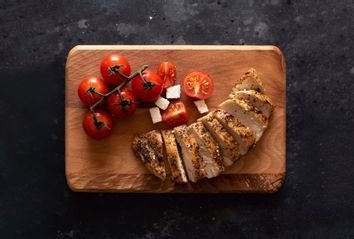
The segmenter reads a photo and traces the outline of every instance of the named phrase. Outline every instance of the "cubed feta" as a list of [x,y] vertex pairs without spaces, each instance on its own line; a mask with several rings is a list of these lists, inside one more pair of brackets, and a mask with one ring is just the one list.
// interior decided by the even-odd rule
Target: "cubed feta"
[[160,109],[158,107],[154,107],[149,109],[151,118],[153,123],[154,124],[162,121],[162,118],[160,113]]
[[166,99],[160,96],[159,97],[155,102],[155,105],[159,107],[159,108],[163,110],[167,109],[168,106],[170,102]]
[[170,86],[172,87],[167,88],[166,93],[166,97],[169,99],[176,99],[180,98],[181,90],[181,86],[179,85],[173,85],[175,86]]
[[207,112],[209,111],[207,106],[204,100],[197,100],[199,101],[194,101],[194,103],[196,106],[199,112],[200,113],[202,114]]

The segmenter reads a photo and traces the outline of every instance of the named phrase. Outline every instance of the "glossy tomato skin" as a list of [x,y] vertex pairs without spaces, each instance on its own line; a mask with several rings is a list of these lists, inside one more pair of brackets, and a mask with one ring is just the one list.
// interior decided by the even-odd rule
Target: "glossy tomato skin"
[[[105,138],[110,135],[113,125],[111,118],[105,111],[99,109],[92,112],[90,111],[86,113],[83,119],[83,128],[86,134],[90,137],[96,140],[100,140]],[[95,116],[97,121],[95,122],[94,117]]]
[[117,92],[108,97],[107,102],[108,109],[111,115],[115,118],[120,119],[124,119],[129,117],[136,111],[137,105],[137,101],[131,90],[130,90],[126,88],[122,88],[120,91],[123,98],[123,101],[118,92]]
[[162,116],[163,122],[164,122],[170,126],[175,127],[183,124],[187,124],[189,119],[189,115],[187,110],[183,102],[179,100],[173,100],[175,101],[171,101],[167,109],[163,111],[162,112]]
[[126,76],[129,76],[131,72],[130,64],[126,58],[119,54],[111,54],[107,56],[106,56],[101,63],[100,68],[101,74],[103,78],[108,84],[113,85],[118,85],[124,81],[126,79],[116,72],[118,70]]
[[139,75],[133,78],[131,82],[131,87],[134,94],[139,100],[146,102],[152,102],[156,100],[160,95],[163,89],[163,84],[162,80],[156,73],[149,69],[147,69],[142,72],[143,77],[146,81],[144,82]]
[[183,83],[183,88],[186,95],[193,98],[198,99],[202,99],[200,100],[206,99],[213,93],[214,85],[212,78],[207,74],[202,72],[195,71],[190,73],[184,78],[182,85]]
[[170,87],[174,85],[176,80],[177,74],[177,72],[175,64],[171,62],[167,61],[165,61],[160,64],[157,70],[157,74],[159,75],[163,82],[163,88],[165,89]]
[[106,94],[110,91],[106,83],[101,79],[97,77],[87,77],[81,81],[78,87],[78,95],[80,99],[85,105],[90,106],[91,106],[101,99],[102,96],[94,92],[93,91],[93,90],[97,91],[102,94]]

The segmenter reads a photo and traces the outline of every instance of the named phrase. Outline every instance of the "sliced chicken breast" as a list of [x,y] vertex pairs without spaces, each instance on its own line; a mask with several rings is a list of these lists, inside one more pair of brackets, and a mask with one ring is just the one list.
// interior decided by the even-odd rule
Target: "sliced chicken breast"
[[267,127],[268,125],[268,121],[266,117],[256,108],[255,107],[250,105],[243,101],[235,99],[230,99],[225,101],[219,105],[219,108],[229,113],[239,120],[240,122],[254,132],[256,136],[256,141],[258,141]]
[[219,147],[217,143],[205,127],[202,122],[197,122],[192,124],[188,128],[192,133],[198,144],[200,149],[200,153],[203,159],[206,166],[205,168],[206,176],[210,178],[218,176],[224,170],[221,153],[220,152]]
[[220,122],[227,131],[234,139],[237,143],[238,143],[241,155],[245,155],[249,150],[255,146],[255,139],[256,139],[255,135],[250,129],[246,127],[238,120],[232,115],[222,110],[215,110],[214,113],[215,118]]
[[186,125],[175,127],[173,131],[177,141],[181,148],[182,155],[182,159],[188,176],[188,179],[192,182],[196,182],[200,179],[204,178],[206,176],[205,171],[205,165],[202,157],[200,153],[200,149],[195,139],[191,134]]
[[145,134],[137,136],[134,139],[132,145],[133,150],[136,156],[141,159],[141,160],[149,171],[162,180],[165,180],[166,176],[166,172],[163,155],[163,143],[161,135],[159,131],[154,130]]
[[217,142],[221,150],[221,151],[223,158],[223,162],[225,166],[229,166],[239,159],[241,155],[239,149],[238,145],[233,138],[220,123],[216,118],[214,118],[212,113],[209,113],[209,114],[197,120],[203,123],[208,130],[212,136]]
[[265,117],[269,118],[274,109],[274,107],[269,97],[256,91],[252,90],[245,90],[243,91],[238,91],[234,93],[234,98],[240,100],[242,100],[255,107],[261,111]]
[[166,156],[167,162],[170,168],[172,178],[175,182],[182,183],[187,183],[188,181],[185,170],[184,169],[182,160],[179,154],[179,153],[175,137],[172,131],[173,130],[163,130],[161,131],[165,147]]
[[231,93],[228,97],[233,98],[235,93],[238,91],[247,90],[253,90],[262,93],[264,93],[264,90],[263,85],[260,79],[259,78],[257,71],[253,68],[251,68],[243,75],[242,75],[240,79],[235,85],[232,89]]

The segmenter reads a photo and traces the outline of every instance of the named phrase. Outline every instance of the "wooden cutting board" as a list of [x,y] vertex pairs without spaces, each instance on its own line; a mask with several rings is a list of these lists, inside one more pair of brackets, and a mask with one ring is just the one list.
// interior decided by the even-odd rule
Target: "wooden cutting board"
[[[153,192],[157,193],[176,192],[208,193],[227,192],[246,192],[269,193],[277,191],[283,184],[285,173],[286,152],[285,147],[286,106],[285,101],[286,97],[285,64],[283,55],[277,47],[271,46],[159,46],[132,46],[83,46],[75,46],[69,53],[66,65],[66,95],[65,150],[66,176],[69,187],[74,191],[127,192]],[[101,141],[92,140],[86,136],[82,128],[82,117],[89,110],[81,104],[77,94],[77,88],[80,81],[85,77],[90,75],[100,77],[99,67],[102,59],[108,54],[113,52],[119,52],[127,58],[131,65],[133,72],[146,63],[151,69],[156,70],[160,62],[167,60],[174,62],[177,67],[177,83],[180,83],[185,75],[192,70],[208,72],[214,80],[215,84],[214,94],[206,101],[211,110],[216,108],[220,103],[226,99],[237,79],[250,68],[254,67],[259,73],[265,87],[266,93],[273,101],[276,106],[268,129],[252,151],[218,177],[210,180],[205,179],[195,184],[191,183],[186,185],[174,184],[169,180],[162,182],[148,172],[140,161],[133,154],[131,147],[131,142],[135,134],[147,132],[153,129],[168,128],[162,123],[153,126],[147,109],[138,109],[134,115],[128,120],[115,121],[112,135],[106,139]],[[200,116],[191,100],[183,95],[182,99],[185,103],[190,113],[189,123],[193,123]]]

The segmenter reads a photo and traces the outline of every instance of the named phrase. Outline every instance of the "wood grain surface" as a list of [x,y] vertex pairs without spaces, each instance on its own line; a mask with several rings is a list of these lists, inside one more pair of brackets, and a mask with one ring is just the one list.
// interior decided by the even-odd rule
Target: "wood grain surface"
[[[285,173],[286,152],[285,147],[286,106],[285,101],[286,97],[285,64],[283,55],[277,47],[270,46],[134,46],[76,46],[69,53],[66,66],[65,141],[65,152],[66,176],[69,187],[74,191],[127,192],[150,192],[161,193],[170,192],[205,193],[230,192],[270,193],[278,190],[283,184]],[[82,128],[82,117],[89,110],[81,104],[77,94],[77,88],[80,81],[85,77],[90,75],[100,77],[99,66],[102,59],[108,54],[113,52],[118,52],[124,55],[129,61],[133,72],[146,63],[150,69],[156,70],[160,62],[166,60],[173,61],[177,67],[177,83],[180,83],[185,75],[192,70],[205,71],[211,75],[215,83],[214,95],[206,101],[211,110],[216,108],[220,103],[226,99],[237,79],[251,67],[255,68],[259,73],[267,94],[273,101],[276,107],[267,130],[255,148],[234,165],[218,177],[210,180],[203,180],[195,184],[191,183],[184,185],[175,184],[170,181],[162,182],[148,172],[140,161],[133,154],[131,147],[131,142],[135,134],[148,132],[149,130],[168,128],[162,123],[153,126],[147,109],[138,109],[134,115],[128,120],[114,121],[114,128],[111,136],[101,141],[90,140],[85,134]],[[189,123],[193,123],[200,115],[190,99],[183,95],[182,99],[185,103],[190,113]]]

